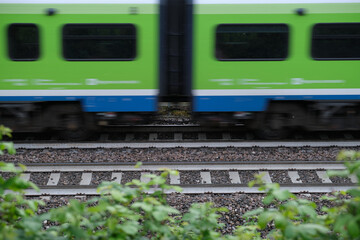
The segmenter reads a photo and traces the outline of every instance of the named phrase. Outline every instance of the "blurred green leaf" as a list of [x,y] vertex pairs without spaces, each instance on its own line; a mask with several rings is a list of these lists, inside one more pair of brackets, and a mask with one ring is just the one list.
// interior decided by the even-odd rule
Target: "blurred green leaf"
[[263,229],[264,229],[269,222],[273,220],[274,216],[275,215],[270,212],[263,212],[259,215],[258,219],[258,223],[260,228]]
[[283,190],[277,189],[272,192],[272,193],[275,198],[281,201],[288,200],[286,199],[290,198],[291,194],[288,190]]
[[360,227],[359,229],[360,224],[357,223],[358,219],[351,219],[347,224],[347,228],[350,236],[355,239],[360,237]]

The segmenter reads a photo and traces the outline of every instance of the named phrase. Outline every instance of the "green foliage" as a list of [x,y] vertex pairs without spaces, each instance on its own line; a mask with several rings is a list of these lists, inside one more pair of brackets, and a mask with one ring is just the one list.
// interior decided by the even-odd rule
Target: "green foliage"
[[[15,154],[16,152],[14,146],[12,142],[6,142],[2,141],[4,142],[0,142],[0,155],[3,155],[5,150],[7,150],[9,154]],[[5,127],[2,125],[0,125],[0,141],[3,140],[3,136],[12,137],[11,132],[12,132],[10,128]]]
[[[329,171],[328,174],[330,176],[348,176],[352,175],[356,177],[358,183],[357,187],[349,190],[345,192],[340,192],[335,195],[335,198],[331,199],[332,201],[336,202],[337,206],[330,208],[323,208],[323,211],[327,212],[327,216],[326,221],[329,225],[333,226],[333,230],[336,235],[340,239],[360,239],[360,159],[360,152],[350,151],[342,151],[338,156],[338,161],[344,161],[344,165],[346,166],[346,170],[338,172],[336,171]],[[350,198],[345,198],[346,195],[350,196]]]
[[[228,210],[225,208],[212,208],[212,203],[206,203],[204,204],[193,204],[188,213],[186,213],[179,223],[181,227],[176,229],[176,230],[181,237],[185,239],[220,239],[220,233],[213,230],[223,226],[223,225],[218,224],[217,219],[221,216],[216,213],[220,211],[225,212]],[[203,238],[199,238],[200,235]]]
[[[324,207],[320,210],[324,213],[320,215],[316,212],[317,206],[314,202],[298,198],[293,194],[286,190],[280,190],[279,184],[273,183],[264,183],[261,175],[256,175],[255,180],[249,183],[249,186],[259,185],[259,190],[265,191],[266,195],[262,200],[266,208],[261,208],[248,212],[243,216],[253,223],[238,228],[237,235],[240,239],[260,239],[259,229],[263,230],[273,228],[266,236],[269,239],[302,239],[306,240],[317,239],[360,239],[360,186],[344,192],[335,193],[333,197],[323,197],[323,200],[328,200],[334,203],[335,206],[330,208]],[[360,179],[360,153],[353,151],[344,151],[339,154],[338,160],[343,161],[346,169],[342,171],[329,171],[328,176],[338,176],[347,177],[351,175],[356,175],[358,184]]]
[[[178,172],[164,169],[160,175],[148,174],[150,181],[146,183],[136,180],[124,185],[108,182],[103,183],[98,189],[100,196],[87,201],[81,202],[77,200],[71,200],[68,205],[53,210],[44,214],[36,214],[40,205],[44,205],[43,201],[26,200],[23,195],[24,191],[30,187],[38,189],[33,183],[22,180],[21,175],[25,167],[16,168],[13,164],[0,163],[0,171],[13,173],[13,176],[6,180],[0,176],[0,240],[37,239],[52,239],[56,240],[71,239],[97,240],[118,239],[137,239],[141,240],[148,239],[174,240],[179,239],[206,239],[210,240],[221,239],[220,234],[216,231],[220,226],[217,221],[219,216],[216,212],[225,210],[214,208],[209,204],[197,204],[191,207],[188,213],[183,218],[178,210],[167,205],[165,191],[169,190],[182,191],[177,187],[172,187],[166,184],[166,180],[170,174],[178,174]],[[55,223],[51,228],[44,228],[43,224],[45,220]]]
[[[17,168],[12,164],[0,163],[0,172],[8,172],[13,175],[6,180],[1,174],[0,179],[0,240],[35,239],[52,239],[56,240],[69,239],[99,240],[116,239],[170,239],[209,239],[220,239],[220,234],[216,231],[220,226],[217,221],[218,216],[217,212],[225,210],[213,208],[211,204],[199,204],[192,206],[187,214],[183,218],[177,210],[169,206],[166,201],[165,191],[173,190],[178,192],[182,190],[178,187],[166,185],[166,180],[170,174],[178,174],[178,172],[165,169],[159,176],[152,174],[146,176],[151,180],[146,183],[136,180],[124,185],[108,182],[103,183],[98,189],[100,196],[87,201],[82,202],[72,199],[68,205],[52,210],[44,214],[36,214],[40,205],[44,205],[43,201],[28,200],[24,199],[24,191],[29,188],[39,189],[33,183],[20,179],[25,167],[21,165]],[[11,154],[16,153],[12,143],[1,142],[1,155],[6,150]],[[11,129],[0,126],[0,141],[3,135],[11,136]],[[55,224],[49,228],[44,228],[43,223],[46,220]],[[136,167],[142,165],[137,163]]]
[[[178,174],[178,172],[165,169],[159,176],[152,174],[148,174],[149,182],[133,181],[124,185],[108,182],[103,183],[98,189],[100,196],[86,201],[71,200],[68,205],[52,210],[44,214],[37,214],[39,206],[44,205],[43,201],[29,200],[25,199],[23,193],[28,188],[38,189],[33,183],[23,180],[20,176],[25,169],[21,164],[18,168],[12,164],[0,163],[0,171],[13,174],[7,178],[0,176],[0,240],[37,239],[49,239],[60,240],[73,239],[79,240],[132,239],[143,240],[147,239],[176,240],[180,239],[191,240],[210,240],[219,239],[238,240],[263,239],[264,234],[266,239],[302,239],[306,240],[315,239],[360,239],[360,189],[359,185],[348,191],[336,193],[331,197],[323,197],[323,199],[333,202],[334,207],[323,207],[321,215],[317,214],[317,205],[310,201],[298,198],[287,190],[281,190],[279,184],[273,183],[269,184],[262,181],[262,176],[258,175],[249,185],[258,185],[260,190],[265,191],[266,195],[263,199],[264,207],[248,212],[244,216],[248,221],[243,226],[239,226],[234,236],[220,234],[218,230],[223,226],[218,223],[219,212],[225,212],[226,208],[216,208],[210,203],[192,205],[187,213],[182,216],[177,209],[168,206],[166,199],[165,191],[182,191],[177,187],[166,185],[166,180],[170,174]],[[345,176],[354,175],[360,181],[360,153],[354,152],[341,152],[338,159],[345,162],[346,170],[342,171],[330,171],[328,176]],[[11,154],[15,152],[12,144],[0,143],[1,155],[6,151]],[[11,130],[0,125],[0,140],[3,135],[11,136]],[[45,220],[54,223],[52,227],[44,228],[43,224]]]
[[[0,177],[0,240],[25,239],[52,239],[48,232],[42,232],[42,221],[41,217],[36,215],[39,205],[45,204],[41,201],[27,200],[22,196],[25,189],[30,188],[38,189],[35,184],[21,179],[21,173],[25,170],[25,166],[21,165],[17,168],[12,164],[0,162],[0,168],[2,175]],[[14,154],[15,150],[13,144],[9,142],[0,142],[0,154],[4,154],[5,149],[10,154]],[[0,141],[3,135],[11,137],[11,130],[1,125],[0,128]],[[7,172],[10,173],[9,178],[5,179],[2,174]]]
[[[41,201],[25,200],[22,194],[8,193],[4,196],[0,211],[1,215],[1,239],[89,239],[93,240],[118,239],[190,239],[221,239],[220,234],[216,231],[220,226],[217,221],[219,216],[216,212],[226,210],[224,209],[213,208],[211,204],[197,204],[192,206],[187,214],[182,217],[178,210],[167,205],[165,191],[172,188],[165,183],[168,174],[177,174],[177,172],[165,169],[160,176],[149,174],[150,181],[146,183],[135,180],[125,185],[108,182],[102,184],[98,189],[100,196],[87,201],[81,202],[77,200],[71,200],[68,205],[52,210],[47,213],[39,215],[35,214]],[[6,169],[16,173],[14,178],[20,181],[20,171],[10,164],[2,164]],[[30,183],[26,184],[22,183],[15,188],[21,193],[24,189],[34,185]],[[45,230],[42,223],[45,219],[57,224]]]

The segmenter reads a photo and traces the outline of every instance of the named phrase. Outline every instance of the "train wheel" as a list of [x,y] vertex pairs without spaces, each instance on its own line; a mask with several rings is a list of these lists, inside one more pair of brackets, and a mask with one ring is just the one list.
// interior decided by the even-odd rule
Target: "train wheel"
[[59,131],[59,136],[60,138],[65,140],[76,141],[85,140],[91,136],[91,131],[87,129],[85,122],[82,116],[83,115],[75,114],[70,114],[72,115],[68,115],[64,116],[63,121],[63,129]]
[[263,128],[256,131],[256,134],[259,138],[269,140],[278,140],[283,139],[287,137],[289,133],[288,130],[284,129],[275,129],[267,128]]
[[59,132],[59,135],[60,139],[72,141],[79,141],[88,139],[91,135],[91,132],[86,129],[82,128],[81,128],[74,131],[75,130],[63,130]]
[[259,125],[256,131],[256,134],[259,138],[269,140],[276,140],[283,139],[287,137],[289,133],[289,130],[284,127],[284,119],[278,114],[267,114],[263,120]]

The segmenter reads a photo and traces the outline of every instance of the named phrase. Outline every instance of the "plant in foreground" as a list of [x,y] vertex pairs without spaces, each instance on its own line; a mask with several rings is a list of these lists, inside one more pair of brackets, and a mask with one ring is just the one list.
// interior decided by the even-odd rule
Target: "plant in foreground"
[[[227,211],[223,208],[214,208],[211,203],[192,205],[187,213],[182,216],[179,211],[167,204],[165,192],[170,191],[181,191],[178,187],[166,185],[166,180],[170,174],[179,174],[175,171],[164,169],[160,175],[148,174],[150,181],[146,183],[136,180],[124,185],[108,182],[101,184],[98,189],[100,196],[86,201],[71,200],[68,205],[55,209],[43,214],[37,214],[39,206],[45,205],[42,201],[34,200],[29,200],[24,197],[24,191],[28,188],[39,189],[32,183],[24,180],[20,177],[25,168],[22,164],[17,168],[12,164],[0,163],[0,169],[2,173],[0,177],[0,240],[31,239],[37,240],[48,239],[82,239],[87,240],[114,239],[168,239],[205,240],[220,239],[244,240],[251,239],[306,239],[360,239],[360,189],[359,185],[347,191],[337,193],[332,197],[323,197],[323,199],[332,202],[334,207],[322,207],[322,214],[318,214],[316,203],[298,198],[287,190],[281,190],[279,184],[274,183],[270,184],[262,182],[262,175],[256,176],[256,180],[251,182],[250,186],[259,185],[259,189],[266,193],[263,202],[266,207],[253,210],[244,215],[248,220],[246,224],[237,228],[236,236],[222,235],[217,231],[222,225],[218,223],[219,211]],[[339,160],[343,160],[346,167],[344,171],[328,172],[329,176],[355,176],[359,184],[360,176],[360,153],[352,151],[339,153]],[[0,142],[0,154],[7,152],[11,154],[16,153],[13,144],[8,142]],[[0,125],[0,141],[3,135],[11,136],[11,130]],[[46,220],[52,223],[51,227],[44,227],[43,222]],[[4,172],[8,172],[7,179]]]
[[298,198],[287,190],[281,190],[279,184],[275,183],[265,183],[262,179],[262,175],[256,175],[256,179],[248,184],[250,186],[259,185],[259,190],[265,191],[266,195],[263,199],[264,208],[259,208],[249,212],[244,215],[251,223],[245,226],[239,227],[237,233],[240,239],[262,239],[259,230],[272,229],[266,236],[266,238],[273,239],[303,239],[307,240],[318,239],[360,239],[360,188],[359,184],[360,176],[360,153],[353,151],[343,151],[338,155],[338,160],[343,162],[347,170],[339,171],[329,171],[328,174],[331,177],[337,176],[346,177],[353,175],[357,178],[357,186],[352,189],[335,193],[333,197],[322,196],[322,199],[332,202],[333,207],[325,207],[321,208],[322,214],[318,214],[317,210],[317,206],[314,202],[307,200]]

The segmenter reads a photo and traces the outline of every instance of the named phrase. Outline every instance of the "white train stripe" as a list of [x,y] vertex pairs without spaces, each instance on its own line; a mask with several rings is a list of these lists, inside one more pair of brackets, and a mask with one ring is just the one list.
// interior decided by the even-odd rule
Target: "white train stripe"
[[176,185],[180,184],[180,173],[177,175],[170,175],[170,184],[178,184]]
[[47,185],[52,186],[56,186],[58,184],[60,177],[60,173],[51,173],[51,174],[48,181]]
[[201,184],[209,184],[213,183],[211,181],[211,177],[210,172],[200,172],[201,180]]
[[146,176],[150,174],[149,172],[141,172],[141,174],[140,181],[144,183],[148,183],[151,179],[148,177]]
[[320,4],[333,3],[360,3],[360,0],[290,0],[240,0],[194,0],[193,3],[196,4],[317,4],[322,3]]
[[131,141],[135,139],[135,134],[133,133],[127,133],[125,139],[125,141]]
[[322,181],[324,183],[332,183],[332,182],[328,176],[327,177],[326,171],[316,171],[316,172],[318,176]]
[[199,133],[198,135],[198,139],[201,140],[207,140],[207,138],[206,133]]
[[30,179],[30,173],[22,173],[20,176],[21,179],[27,181],[31,180]]
[[82,89],[80,90],[48,90],[0,90],[0,97],[4,97],[23,96],[27,97],[30,96],[154,96],[158,94],[158,89],[111,89],[89,90]]
[[39,196],[39,199],[45,201],[50,201],[51,200],[51,196],[47,195],[42,195],[44,196]]
[[121,182],[122,176],[122,172],[112,172],[111,178],[112,182],[115,182],[120,184]]
[[223,140],[231,140],[231,136],[230,133],[222,133],[222,136]]
[[160,0],[0,0],[0,4],[159,4]]
[[156,133],[150,133],[149,135],[149,139],[147,140],[152,141],[156,141],[158,138],[158,134]]
[[299,175],[297,171],[288,171],[288,174],[290,178],[293,183],[302,183],[302,180],[301,180]]
[[[192,92],[194,96],[271,96],[282,95],[287,96],[292,95],[290,96],[305,95],[303,96],[312,95],[360,95],[360,88],[348,89],[344,89],[338,88],[340,89],[226,89],[216,90],[212,89],[200,90],[193,90]],[[1,95],[1,90],[0,93]]]
[[82,173],[81,181],[80,181],[79,185],[90,185],[92,177],[92,173],[91,173],[86,172]]
[[358,180],[356,176],[354,175],[350,175],[349,178],[350,178],[352,183],[358,183]]
[[263,175],[262,180],[266,183],[272,183],[272,181],[268,171],[260,171],[259,174],[262,175],[263,173],[264,177]]
[[241,182],[238,171],[230,171],[229,173],[229,177],[232,184],[241,184]]
[[183,140],[183,136],[182,133],[174,133],[174,140],[177,141],[182,141]]

